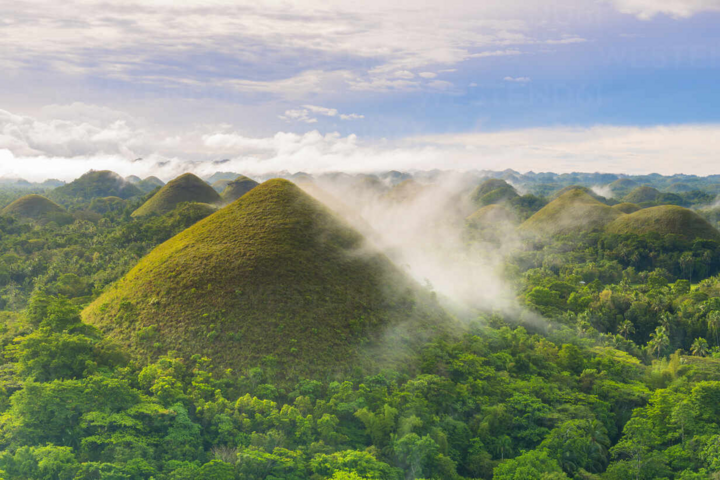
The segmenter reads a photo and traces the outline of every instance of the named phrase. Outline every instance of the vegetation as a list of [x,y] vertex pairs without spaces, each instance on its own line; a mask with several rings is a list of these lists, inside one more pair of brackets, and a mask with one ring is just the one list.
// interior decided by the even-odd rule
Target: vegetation
[[657,233],[661,235],[676,235],[690,240],[703,239],[720,240],[720,232],[698,214],[686,208],[675,206],[666,205],[641,210],[619,218],[607,226],[607,232],[619,234],[634,233],[638,235],[652,233]]
[[142,191],[138,187],[127,181],[114,172],[108,171],[90,171],[79,178],[68,184],[58,187],[51,191],[50,198],[66,203],[76,203],[79,201],[85,201],[100,197],[116,196],[125,199],[142,195]]
[[[65,221],[29,221],[0,213],[0,479],[145,480],[217,479],[372,480],[486,479],[679,480],[719,478],[720,469],[720,237],[692,211],[668,205],[625,214],[575,188],[540,209],[557,190],[569,185],[606,185],[626,177],[603,174],[540,174],[505,171],[496,174],[535,193],[484,207],[460,222],[469,251],[486,247],[488,239],[500,245],[515,232],[505,220],[537,212],[550,224],[542,237],[515,238],[499,265],[520,306],[516,309],[463,311],[462,326],[442,309],[431,290],[412,281],[327,208],[287,181],[270,180],[221,210],[205,203],[185,202],[163,215],[131,216],[151,196],[59,196]],[[694,189],[676,194],[709,217],[718,178],[633,176],[633,181],[666,192],[681,182]],[[32,193],[54,197],[50,187],[18,181],[0,188],[0,208]],[[323,181],[345,182],[349,192],[363,182],[398,184],[414,176],[400,171],[370,177],[327,176]],[[556,228],[567,212],[613,212],[610,225],[579,220],[582,228]],[[381,199],[384,187],[365,190],[363,200]],[[489,285],[477,283],[478,295]],[[422,184],[435,178],[427,171]]]
[[39,220],[48,219],[55,215],[65,213],[65,209],[43,196],[35,194],[31,194],[22,197],[16,200],[0,211],[0,214],[6,216],[14,216],[22,219]]
[[194,202],[211,204],[216,203],[220,200],[220,196],[212,187],[196,176],[190,173],[186,173],[168,183],[152,196],[136,210],[132,213],[133,217],[139,217],[151,215],[162,215],[171,211],[180,204],[186,202]]
[[222,201],[225,205],[233,202],[241,197],[260,184],[245,176],[241,176],[233,180],[228,182],[221,194]]
[[[83,314],[86,321],[102,328],[133,351],[154,357],[173,349],[186,356],[196,353],[212,357],[218,366],[241,369],[270,356],[276,358],[288,375],[348,368],[353,365],[392,363],[404,359],[399,348],[387,359],[375,354],[360,358],[358,346],[367,347],[385,342],[388,327],[399,328],[411,337],[450,322],[445,314],[410,280],[381,255],[365,248],[363,238],[323,206],[287,180],[273,180],[263,184],[233,203],[156,248],[110,290],[98,298]],[[149,328],[155,333],[147,342],[137,340]]]
[[562,194],[528,219],[519,227],[524,231],[548,235],[553,235],[567,233],[574,231],[587,231],[604,228],[607,224],[625,214],[597,200],[581,189],[572,189]]

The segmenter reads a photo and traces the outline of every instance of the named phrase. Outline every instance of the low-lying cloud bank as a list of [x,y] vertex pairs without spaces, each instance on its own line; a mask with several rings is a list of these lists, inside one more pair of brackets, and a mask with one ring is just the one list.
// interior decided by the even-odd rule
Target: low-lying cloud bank
[[512,168],[521,171],[590,171],[673,174],[677,173],[712,174],[720,153],[720,125],[679,125],[644,127],[614,126],[538,128],[496,132],[478,132],[414,137],[395,140],[365,140],[353,134],[343,136],[335,132],[324,134],[316,130],[303,133],[279,132],[271,137],[251,138],[226,126],[202,126],[192,131],[167,133],[139,124],[129,117],[89,115],[81,120],[54,119],[42,120],[0,110],[0,177],[18,177],[33,181],[54,178],[70,180],[91,169],[111,169],[123,175],[156,175],[167,180],[187,170],[206,175],[221,170],[257,175],[280,171],[317,173],[330,171],[367,172],[390,170],[449,169],[459,170]]

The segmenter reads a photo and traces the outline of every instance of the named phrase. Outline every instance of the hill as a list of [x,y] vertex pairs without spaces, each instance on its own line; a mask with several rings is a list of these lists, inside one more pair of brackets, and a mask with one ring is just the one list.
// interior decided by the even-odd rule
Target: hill
[[23,219],[39,220],[47,218],[53,214],[64,213],[65,209],[59,205],[40,195],[32,194],[21,197],[4,208],[0,213],[5,216],[14,216]]
[[97,198],[92,201],[88,209],[100,214],[104,214],[112,211],[123,210],[128,202],[118,197],[104,197],[100,198]]
[[642,186],[636,188],[626,195],[623,200],[625,202],[638,204],[648,202],[654,202],[658,200],[662,195],[660,191],[652,187],[646,186]]
[[218,180],[212,183],[211,186],[216,192],[221,193],[227,186],[232,180],[230,179],[221,179],[223,180]]
[[639,185],[636,181],[626,178],[621,178],[607,185],[612,192],[615,198],[620,198],[624,197],[628,193]]
[[79,200],[89,200],[94,198],[115,196],[124,199],[142,195],[143,193],[138,187],[127,181],[117,174],[113,172],[105,170],[106,171],[90,171],[68,184],[55,188],[50,194],[50,198],[68,201]]
[[216,191],[208,184],[196,176],[190,173],[186,173],[169,182],[164,186],[154,195],[136,210],[132,214],[133,217],[139,217],[149,215],[161,215],[171,211],[179,204],[185,202],[212,203],[216,203],[220,201],[220,197]]
[[583,192],[589,196],[603,203],[604,203],[605,198],[597,194],[591,189],[587,187],[578,185],[572,185],[563,188],[555,192],[552,197],[554,199],[558,198],[568,192],[578,190]]
[[619,218],[608,225],[606,230],[611,233],[622,234],[632,233],[639,234],[645,234],[653,232],[663,235],[673,234],[689,240],[700,238],[705,239],[720,240],[720,232],[699,215],[691,210],[679,206],[665,205],[641,210],[629,215]]
[[503,180],[499,179],[488,179],[475,188],[471,194],[470,200],[474,205],[479,206],[489,205],[511,200],[519,196],[515,189],[509,184]]
[[241,175],[239,173],[229,172],[222,172],[218,171],[213,174],[209,177],[205,179],[208,184],[212,184],[220,180],[232,180],[236,178]]
[[626,214],[630,214],[640,210],[642,208],[641,207],[633,203],[624,202],[613,206],[612,208],[613,208],[621,212]]
[[166,184],[161,180],[153,175],[142,180],[135,185],[144,193],[148,193],[159,187],[162,187]]
[[227,207],[220,210],[154,249],[130,272],[84,311],[83,319],[105,330],[139,356],[155,356],[172,349],[184,355],[197,354],[210,356],[219,367],[239,369],[254,366],[269,355],[284,364],[282,370],[288,377],[380,364],[397,356],[403,344],[414,342],[397,339],[391,348],[382,348],[390,330],[405,338],[431,333],[450,320],[429,295],[384,256],[368,248],[363,237],[316,200],[287,180],[269,180]]
[[394,203],[401,203],[414,200],[425,190],[425,186],[412,179],[408,179],[399,183],[394,186],[381,197],[385,200]]
[[501,205],[493,204],[481,208],[468,217],[466,219],[467,223],[472,226],[483,228],[502,226],[515,225],[518,223],[517,215],[507,208]]
[[231,182],[229,182],[221,194],[222,201],[225,205],[231,203],[240,198],[251,190],[259,185],[256,181],[242,175]]
[[624,214],[617,210],[600,202],[581,189],[573,189],[562,194],[528,219],[519,227],[523,230],[545,235],[566,234],[578,231],[588,231],[602,228],[606,225]]
[[142,180],[141,178],[135,175],[130,175],[126,177],[125,176],[125,180],[133,184],[137,184],[141,182]]

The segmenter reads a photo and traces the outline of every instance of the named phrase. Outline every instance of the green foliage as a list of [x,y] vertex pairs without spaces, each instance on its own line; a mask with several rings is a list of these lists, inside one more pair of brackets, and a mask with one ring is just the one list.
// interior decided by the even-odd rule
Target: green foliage
[[216,191],[209,185],[193,174],[187,173],[169,182],[153,195],[140,207],[132,213],[132,217],[140,217],[152,215],[162,215],[172,211],[181,203],[190,202],[213,204],[220,201],[220,197]]
[[665,205],[644,209],[617,219],[606,227],[608,232],[618,234],[634,234],[639,235],[651,233],[656,233],[662,235],[676,235],[684,239],[693,240],[697,239],[720,240],[720,232],[699,215],[691,210],[677,206]]

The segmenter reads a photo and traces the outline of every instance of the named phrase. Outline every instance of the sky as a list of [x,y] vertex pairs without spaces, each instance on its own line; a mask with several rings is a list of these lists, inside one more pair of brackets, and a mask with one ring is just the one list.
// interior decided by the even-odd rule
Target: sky
[[720,151],[720,0],[424,0],[366,1],[127,0],[122,2],[22,0],[0,4],[0,176],[38,180],[49,178],[73,179],[88,169],[110,168],[122,174],[158,175],[166,179],[184,171],[234,171],[251,175],[283,170],[368,172],[395,169],[513,169],[524,171],[716,174]]

